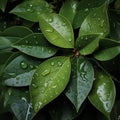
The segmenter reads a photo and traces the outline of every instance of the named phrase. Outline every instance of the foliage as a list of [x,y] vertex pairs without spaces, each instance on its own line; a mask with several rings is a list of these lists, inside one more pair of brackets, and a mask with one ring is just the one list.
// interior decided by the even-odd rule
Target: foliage
[[90,119],[97,120],[120,120],[120,76],[119,78],[120,70],[120,4],[120,0],[50,0],[1,0],[0,3],[0,119],[8,120],[86,120]]

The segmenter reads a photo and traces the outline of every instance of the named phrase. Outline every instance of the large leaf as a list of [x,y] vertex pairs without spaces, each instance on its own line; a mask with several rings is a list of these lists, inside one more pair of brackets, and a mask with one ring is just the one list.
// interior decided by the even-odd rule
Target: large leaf
[[107,34],[108,36],[109,30],[109,24],[107,12],[107,6],[108,5],[104,4],[103,5],[93,10],[84,20],[80,28],[79,35],[80,36],[88,34],[101,34],[102,37],[106,36]]
[[0,8],[4,13],[6,6],[8,0],[0,0]]
[[71,65],[69,57],[59,56],[58,57],[54,57],[45,61],[41,64],[40,65],[37,69],[33,77],[33,79],[30,88],[30,95],[32,104],[34,108],[35,112],[37,112],[41,109],[47,104],[57,97],[57,96],[61,94],[61,93],[65,88],[69,80],[71,69]]
[[102,71],[97,71],[96,69],[96,73],[95,76],[96,80],[95,80],[93,88],[89,95],[89,99],[90,101],[93,105],[94,106],[108,118],[108,120],[110,120],[110,113],[113,107],[113,106],[115,99],[116,93],[115,86],[110,76]]
[[26,54],[30,55],[34,57],[41,58],[45,58],[50,57],[56,53],[57,51],[57,49],[47,41],[43,35],[44,34],[39,33],[35,33],[30,35],[29,35],[25,37],[19,41],[13,44],[12,47],[16,48],[22,52]]
[[60,10],[59,14],[63,15],[64,16],[72,23],[75,15],[76,14],[76,10],[79,2],[78,0],[66,0],[63,4]]
[[47,14],[43,14],[39,16],[39,18],[40,26],[41,30],[47,39],[48,41],[57,46],[64,48],[73,48],[74,46],[74,37],[72,27],[69,21],[64,17],[58,14],[52,13],[53,14],[49,14],[45,13]]
[[72,59],[72,67],[71,80],[65,92],[66,95],[74,105],[77,111],[79,111],[79,107],[80,108],[82,104],[85,100],[92,87],[92,86],[94,79],[94,71],[92,66],[89,61],[88,61],[84,58],[81,57],[77,58],[76,57]]
[[94,9],[98,8],[99,7],[107,1],[109,0],[81,0],[79,4],[78,5],[77,10],[75,16],[73,20],[73,24],[74,28],[79,28],[84,20],[90,13],[94,11]]
[[18,87],[22,86],[26,86],[30,85],[32,78],[32,77],[34,73],[36,68],[35,66],[38,65],[38,61],[34,60],[36,59],[31,59],[30,57],[23,55],[21,55],[17,57],[12,60],[6,67],[4,71],[4,84],[8,85],[9,86],[14,86]]
[[93,53],[98,46],[99,46],[100,34],[91,34],[87,35],[84,35],[78,38],[76,42],[77,47],[80,52],[81,55],[87,55]]
[[35,22],[38,22],[38,16],[37,15],[42,13],[43,12],[51,12],[52,10],[49,5],[45,0],[34,0],[36,1],[32,0],[26,1],[28,0],[25,1],[22,3],[18,5],[11,11],[9,12],[12,13],[25,19],[28,20]]

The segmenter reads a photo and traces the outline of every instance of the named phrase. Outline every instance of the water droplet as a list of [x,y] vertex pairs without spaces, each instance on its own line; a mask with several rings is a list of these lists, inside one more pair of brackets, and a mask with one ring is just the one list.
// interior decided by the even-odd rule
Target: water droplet
[[48,83],[47,84],[45,81],[44,86],[47,87]]
[[48,21],[50,23],[54,20],[51,18],[49,18]]
[[32,87],[37,88],[37,85],[36,84],[32,84]]
[[12,92],[12,90],[10,88],[8,91],[8,95],[10,96]]
[[35,67],[32,65],[30,65],[30,68],[33,69]]
[[51,49],[50,51],[49,49],[48,53],[52,53]]
[[46,29],[45,31],[49,33],[55,32],[54,31],[54,29],[52,28],[50,29]]
[[36,41],[35,44],[38,45],[38,41]]
[[30,4],[29,6],[32,7],[34,5]]
[[64,22],[61,24],[64,26],[66,26],[66,23]]
[[55,85],[53,86],[52,87],[52,88],[56,88],[58,86]]
[[60,62],[57,63],[59,64],[57,65],[62,66],[62,63]]
[[87,12],[89,9],[87,8],[83,11]]
[[53,62],[51,62],[51,64],[53,67],[55,63]]
[[51,72],[49,71],[51,70],[47,69],[45,70],[41,73],[43,77],[44,76],[45,76],[49,74]]
[[16,74],[14,73],[8,73],[8,75],[12,76],[16,76]]
[[35,109],[38,110],[39,110],[42,104],[42,102],[39,102],[35,104]]
[[37,38],[34,34],[33,38]]
[[24,97],[22,97],[21,100],[24,100],[22,101],[27,102],[26,98]]
[[28,65],[28,64],[23,61],[20,63],[21,68],[23,69],[27,69]]
[[73,39],[69,38],[68,41],[71,42],[72,40]]

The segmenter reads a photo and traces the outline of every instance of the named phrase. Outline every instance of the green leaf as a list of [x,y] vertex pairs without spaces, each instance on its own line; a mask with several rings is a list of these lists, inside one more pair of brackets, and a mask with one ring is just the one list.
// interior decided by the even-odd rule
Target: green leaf
[[84,58],[80,57],[78,58],[74,57],[72,60],[72,67],[71,80],[65,92],[66,95],[74,105],[77,111],[79,111],[80,108],[82,104],[85,100],[88,95],[88,94],[90,91],[91,90],[94,79],[94,71],[92,66],[91,63]]
[[110,120],[110,113],[113,107],[113,106],[115,99],[116,93],[115,86],[111,78],[112,77],[102,71],[99,71],[95,70],[96,74],[95,72],[95,76],[96,80],[95,80],[93,88],[89,95],[89,97],[88,97],[90,101],[93,105],[96,108],[105,115],[108,119],[109,120]]
[[114,58],[118,55],[120,54],[120,46],[114,46],[116,47],[107,48],[97,52],[94,56],[97,60],[102,61],[106,61]]
[[33,75],[36,69],[36,67],[34,66],[38,65],[38,61],[34,60],[36,59],[31,59],[30,57],[23,55],[21,55],[17,57],[12,60],[6,67],[4,71],[4,75],[3,73],[4,79],[4,84],[8,86],[13,86],[17,87],[26,86],[30,85],[32,78]]
[[103,5],[93,10],[84,20],[80,28],[79,35],[80,36],[90,34],[101,34],[101,37],[103,37],[107,35],[108,35],[109,31],[109,24],[107,12],[107,6],[108,5],[104,4]]
[[32,119],[35,114],[33,110],[33,108],[30,103],[28,103],[26,99],[23,97],[23,98],[11,104],[11,107],[12,111],[16,117],[17,119],[18,120],[32,120]]
[[79,37],[76,42],[77,47],[80,52],[81,55],[87,55],[93,53],[99,45],[100,35],[101,34],[90,34],[88,35],[84,35]]
[[66,0],[63,4],[60,10],[59,14],[63,15],[64,16],[72,23],[75,15],[76,14],[76,10],[79,2],[78,0]]
[[98,50],[94,55],[94,56],[97,60],[104,61],[110,60],[114,58],[118,55],[120,54],[120,42],[119,41],[111,40],[113,39],[103,38],[105,39],[101,39],[99,45],[100,43],[100,49],[98,49]]
[[35,33],[30,35],[29,35],[25,37],[19,41],[13,44],[12,47],[16,48],[22,52],[28,55],[39,58],[47,58],[53,56],[57,51],[56,47],[55,47],[48,42],[43,35],[44,34],[39,33]]
[[30,88],[30,95],[32,104],[34,108],[35,112],[37,112],[41,109],[47,104],[60,95],[65,88],[67,84],[69,81],[69,79],[71,71],[71,65],[69,57],[59,56],[58,57],[54,57],[45,61],[41,64],[40,65],[37,69],[33,77],[33,79]]
[[73,20],[73,27],[75,28],[79,28],[84,20],[85,20],[87,16],[97,8],[104,4],[104,3],[108,1],[106,0],[96,0],[98,1],[94,0],[81,0],[78,5],[77,10],[75,16]]
[[0,8],[4,13],[5,11],[6,5],[8,0],[0,0]]
[[49,5],[45,0],[34,0],[36,1],[32,0],[28,0],[30,1],[25,1],[18,5],[11,11],[9,12],[12,13],[27,20],[35,22],[38,22],[38,14],[41,14],[43,12],[52,12],[52,10]]
[[59,47],[66,48],[73,48],[74,46],[74,36],[71,24],[70,23],[66,18],[58,14],[52,13],[53,14],[48,14],[46,13],[39,16],[39,18],[40,26],[41,30],[49,42]]
[[110,37],[115,40],[120,41],[120,33],[119,35],[120,31],[120,14],[116,14],[118,13],[114,11],[110,11],[109,13],[110,27]]
[[18,37],[22,38],[28,35],[33,33],[30,29],[24,26],[14,26],[10,27],[6,29],[2,32],[1,31],[0,36],[2,36],[7,37],[5,36],[10,37]]

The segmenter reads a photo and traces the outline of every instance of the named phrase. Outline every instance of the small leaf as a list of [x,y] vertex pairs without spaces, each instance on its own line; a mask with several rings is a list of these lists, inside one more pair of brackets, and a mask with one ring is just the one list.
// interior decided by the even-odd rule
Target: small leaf
[[35,112],[37,112],[41,109],[47,104],[60,95],[65,88],[69,80],[71,69],[71,65],[70,61],[68,57],[60,56],[59,57],[55,57],[47,60],[42,63],[37,69],[33,77],[33,79],[30,88],[30,95],[32,104],[34,108]]
[[59,14],[60,14],[64,16],[72,23],[75,15],[76,11],[79,1],[77,0],[66,0],[63,4],[60,10]]
[[73,48],[74,46],[74,37],[72,27],[69,21],[64,17],[58,14],[52,13],[53,14],[48,14],[46,13],[39,16],[39,18],[40,26],[41,30],[49,42],[59,47],[66,48]]
[[88,34],[101,34],[101,37],[103,37],[107,35],[108,35],[109,31],[109,24],[107,10],[107,6],[108,5],[104,4],[103,5],[95,9],[86,17],[82,24],[80,28],[79,35],[80,36]]
[[7,3],[8,0],[0,0],[0,8],[4,13],[5,11],[5,10]]
[[34,22],[38,22],[38,16],[37,15],[42,13],[43,12],[52,12],[52,10],[49,5],[45,0],[34,0],[36,1],[32,0],[28,0],[30,1],[25,1],[18,5],[11,11],[9,12],[12,13],[27,20],[33,21]]
[[13,26],[11,27],[10,27],[6,29],[2,32],[1,31],[0,36],[9,37],[18,37],[22,38],[28,35],[33,33],[30,29],[24,26]]
[[8,86],[16,86],[14,87],[26,86],[30,85],[32,78],[32,77],[34,73],[36,68],[35,66],[38,65],[38,61],[34,60],[29,57],[24,55],[19,55],[21,56],[16,57],[8,64],[4,70],[3,77],[4,75],[4,84]]
[[97,52],[94,56],[97,60],[102,61],[106,61],[114,58],[118,55],[120,54],[120,46],[114,46],[116,47],[107,48]]
[[47,41],[43,35],[44,34],[39,33],[36,33],[29,35],[25,37],[19,41],[13,44],[12,47],[16,48],[22,52],[28,55],[30,55],[34,57],[41,58],[47,58],[53,56],[57,51],[57,49]]
[[99,46],[100,34],[91,34],[87,35],[84,35],[78,38],[76,42],[77,47],[80,52],[81,55],[87,55],[93,53],[98,46]]
[[72,67],[71,80],[65,92],[66,95],[74,105],[77,111],[79,111],[79,107],[80,108],[82,104],[85,100],[92,87],[92,86],[94,79],[94,71],[92,65],[85,59],[81,57],[77,58],[76,57],[72,59]]
[[113,107],[113,106],[115,99],[116,93],[115,86],[110,76],[102,71],[99,71],[95,70],[96,74],[95,75],[96,80],[95,80],[93,88],[89,95],[89,97],[88,97],[90,101],[93,105],[94,106],[101,112],[109,119],[110,119],[110,113]]

